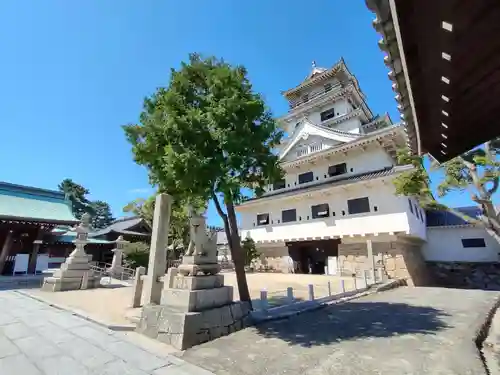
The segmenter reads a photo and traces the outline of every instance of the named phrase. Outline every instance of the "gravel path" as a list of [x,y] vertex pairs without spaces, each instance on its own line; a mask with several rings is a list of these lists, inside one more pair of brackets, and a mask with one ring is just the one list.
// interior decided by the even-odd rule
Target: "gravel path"
[[474,342],[477,332],[484,322],[488,312],[495,304],[500,293],[488,291],[433,288],[399,288],[394,290],[376,294],[338,305],[332,305],[317,311],[300,315],[286,320],[271,322],[238,332],[228,337],[221,338],[186,351],[183,358],[192,363],[198,364],[219,375],[282,374],[292,375],[297,374],[305,375],[334,374],[350,375],[381,374],[387,375],[418,374],[447,375],[455,374],[484,375],[485,370]]

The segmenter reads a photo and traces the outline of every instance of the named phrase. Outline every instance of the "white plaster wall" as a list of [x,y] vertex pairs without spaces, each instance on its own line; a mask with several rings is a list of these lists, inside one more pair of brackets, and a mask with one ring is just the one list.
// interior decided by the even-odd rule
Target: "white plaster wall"
[[[422,249],[424,258],[429,261],[442,261],[449,262],[453,261],[472,262],[490,262],[499,260],[500,246],[483,228],[466,227],[468,228],[452,227],[446,228],[428,228],[427,233],[427,242]],[[486,248],[464,248],[461,241],[464,238],[485,238]]]
[[[402,197],[403,200],[406,200],[406,210],[410,226],[410,234],[425,239],[427,238],[427,232],[425,212],[423,208],[420,207],[416,200],[406,197]],[[413,213],[410,209],[410,202],[413,208]],[[417,215],[417,210],[419,211],[419,215]]]
[[[345,191],[341,188],[332,188],[331,195],[312,199],[301,199],[293,200],[282,198],[267,199],[257,206],[241,210],[242,226],[244,232],[249,231],[252,238],[256,241],[282,241],[294,239],[329,236],[339,236],[360,235],[374,233],[401,232],[411,233],[409,220],[406,210],[406,198],[394,196],[394,188],[391,183],[384,185],[380,182],[374,183],[372,188],[367,188],[361,183],[350,185]],[[369,196],[371,212],[362,214],[348,215],[347,200]],[[312,219],[311,205],[328,203],[330,207],[330,218]],[[281,211],[293,208],[297,209],[297,222],[281,223]],[[262,226],[257,226],[256,216],[262,213],[270,213],[270,225]],[[331,216],[334,211],[336,216]]]
[[313,123],[318,125],[322,124],[320,113],[324,111],[334,108],[335,109],[336,117],[339,117],[348,113],[351,108],[352,108],[345,99],[335,101],[334,103],[325,104],[317,107],[312,110],[307,114],[307,118]]
[[[392,166],[394,162],[388,154],[380,146],[370,145],[366,151],[356,149],[348,152],[346,157],[342,152],[330,158],[329,160],[323,159],[314,164],[304,165],[299,168],[295,168],[287,170],[285,175],[286,189],[291,189],[298,186],[298,175],[312,170],[314,174],[314,181],[320,181],[328,178],[328,167],[335,164],[346,163],[347,171],[348,174],[356,174],[373,171]],[[267,190],[271,190],[269,186]]]
[[361,132],[361,126],[362,126],[361,122],[359,118],[356,117],[332,126],[332,129],[348,132],[356,134],[360,134]]

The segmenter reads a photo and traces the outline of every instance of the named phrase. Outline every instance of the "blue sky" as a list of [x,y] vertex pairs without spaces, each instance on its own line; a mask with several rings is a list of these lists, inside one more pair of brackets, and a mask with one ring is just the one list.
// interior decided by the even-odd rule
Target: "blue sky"
[[[389,112],[394,121],[399,118],[381,52],[376,45],[379,37],[371,26],[373,15],[366,7],[364,1],[320,0],[311,3],[297,0],[257,0],[250,2],[231,0],[193,0],[187,1],[165,0],[44,0],[0,1],[0,33],[2,37],[2,58],[0,62],[0,111],[1,115],[0,180],[52,189],[64,178],[71,178],[91,190],[91,198],[110,202],[115,215],[120,216],[122,207],[132,199],[150,194],[146,171],[133,163],[131,152],[120,125],[137,121],[144,96],[151,94],[157,87],[168,84],[170,67],[177,67],[191,51],[225,58],[230,63],[246,65],[256,90],[262,93],[276,116],[286,112],[287,106],[279,92],[297,84],[308,74],[313,60],[320,66],[330,66],[343,56],[352,72],[356,75],[374,113]],[[465,196],[455,195],[445,201],[454,206],[470,203]],[[221,223],[211,206],[208,220],[215,225]]]

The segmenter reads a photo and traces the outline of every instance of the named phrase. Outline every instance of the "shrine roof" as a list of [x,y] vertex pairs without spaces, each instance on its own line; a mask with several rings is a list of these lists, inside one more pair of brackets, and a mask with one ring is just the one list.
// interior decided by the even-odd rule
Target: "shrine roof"
[[72,224],[78,222],[72,213],[70,203],[66,198],[64,193],[57,191],[13,184],[5,182],[0,182],[0,218],[5,219],[33,221],[51,223]]
[[148,237],[152,234],[137,231],[133,229],[141,225],[147,226],[149,229],[149,226],[145,220],[139,217],[134,216],[130,217],[118,219],[113,222],[105,228],[99,230],[92,234],[93,237],[104,235],[112,232],[137,236]]
[[[75,241],[76,237],[76,233],[72,232],[68,232],[67,234],[60,236],[54,237],[54,240],[58,242],[71,243]],[[115,242],[101,239],[92,238],[88,238],[88,240],[87,240],[89,244],[111,244]],[[72,234],[74,233],[75,235]]]

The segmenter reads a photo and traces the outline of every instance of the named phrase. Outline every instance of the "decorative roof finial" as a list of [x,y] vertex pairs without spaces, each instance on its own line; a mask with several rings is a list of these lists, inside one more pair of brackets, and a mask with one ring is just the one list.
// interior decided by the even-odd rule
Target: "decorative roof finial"
[[312,62],[312,68],[315,69],[316,67],[316,62],[314,59]]

